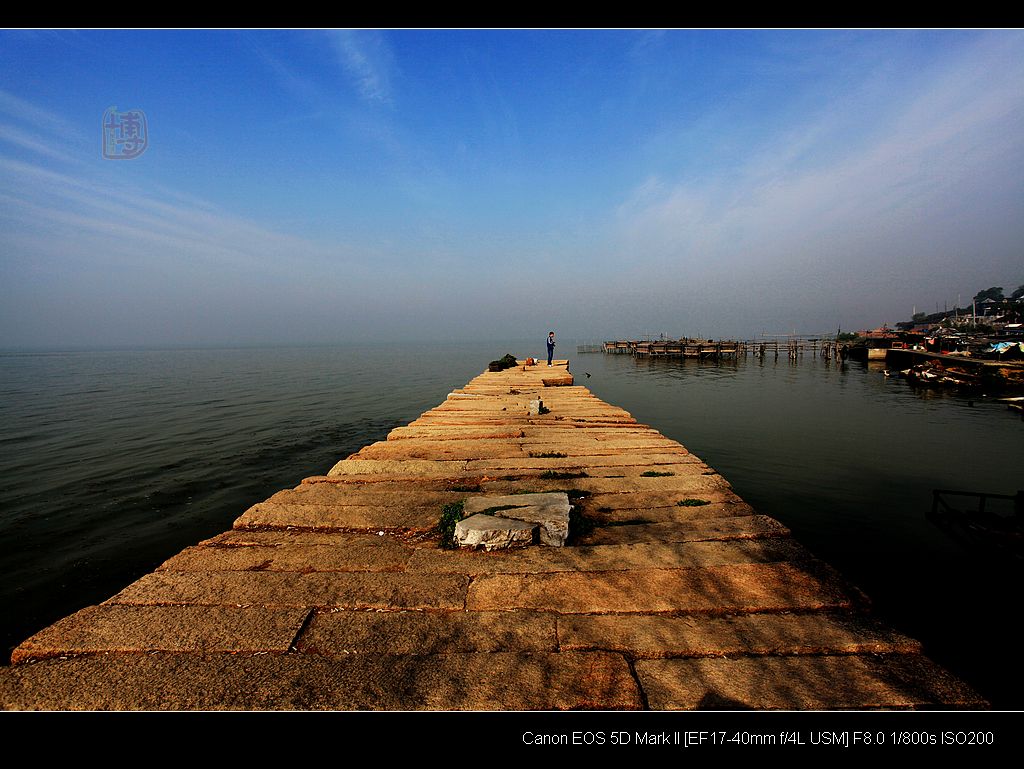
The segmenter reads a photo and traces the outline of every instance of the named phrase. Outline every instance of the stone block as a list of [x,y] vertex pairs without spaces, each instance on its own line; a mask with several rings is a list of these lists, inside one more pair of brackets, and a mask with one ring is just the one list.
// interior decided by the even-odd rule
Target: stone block
[[455,539],[460,547],[483,547],[487,550],[527,546],[533,543],[537,525],[517,520],[484,514],[476,514],[457,522],[455,530]]
[[309,611],[304,607],[283,608],[219,606],[148,606],[106,605],[88,607],[39,632],[18,646],[12,654],[12,663],[65,655],[162,651],[183,652],[215,652],[286,653]]
[[[677,542],[722,541],[787,537],[791,534],[780,522],[766,516],[756,515],[735,516],[730,518],[706,518],[689,521],[675,521],[660,519],[656,514],[675,515],[681,518],[680,507],[640,511],[632,517],[596,514],[591,516],[599,525],[576,544],[596,545],[653,542]],[[630,523],[631,520],[652,521],[648,523]],[[608,526],[609,521],[616,524]]]
[[558,618],[559,645],[562,650],[602,650],[623,652],[639,657],[719,657],[727,655],[797,655],[867,653],[918,653],[922,649],[919,643],[868,618],[820,612],[803,614],[785,613],[745,614],[722,617],[647,615],[563,615]]
[[338,659],[309,654],[232,655],[154,654],[97,656],[39,662],[0,669],[0,708],[7,710],[396,710],[596,710],[642,709],[643,699],[624,656],[600,652],[566,653],[500,652],[422,655],[351,654]]
[[547,492],[530,494],[467,498],[464,503],[464,512],[471,514],[486,510],[495,516],[526,522],[540,526],[539,536],[541,544],[557,547],[564,546],[569,534],[569,515],[571,507],[567,494],[563,492]]
[[688,569],[656,569],[621,571],[541,573],[537,574],[490,574],[476,577],[470,586],[466,605],[469,610],[528,609],[564,613],[650,613],[667,612],[721,614],[743,612],[834,609],[852,607],[851,599],[834,579],[817,575],[799,565],[790,563],[755,563]]
[[638,544],[589,546],[579,545],[561,548],[533,548],[495,552],[487,557],[468,552],[460,553],[427,547],[417,549],[406,567],[409,572],[445,573],[478,575],[487,574],[520,574],[558,572],[593,572],[647,570],[654,568],[699,568],[747,563],[775,563],[785,561],[810,560],[808,552],[790,538],[772,538],[759,540],[707,541],[672,543],[653,542]]
[[232,524],[236,529],[259,528],[294,528],[327,530],[352,529],[407,529],[428,530],[436,524],[437,506],[414,506],[392,507],[365,505],[300,505],[269,503],[259,503],[251,507]]
[[915,708],[938,702],[967,707],[985,707],[985,702],[976,693],[930,661],[918,655],[862,655],[680,659],[639,660],[634,667],[652,709],[729,709],[813,709]]
[[558,650],[554,615],[550,613],[524,612],[406,611],[378,612],[354,611],[327,611],[316,614],[296,645],[300,652],[331,657],[343,657],[350,654],[370,654],[377,655],[414,654],[418,655],[478,652],[554,652]]
[[460,609],[464,607],[468,579],[457,575],[356,572],[318,572],[308,573],[265,571],[198,571],[183,572],[159,571],[146,575],[103,604],[160,605],[186,604],[207,606],[236,605],[331,607],[378,609]]

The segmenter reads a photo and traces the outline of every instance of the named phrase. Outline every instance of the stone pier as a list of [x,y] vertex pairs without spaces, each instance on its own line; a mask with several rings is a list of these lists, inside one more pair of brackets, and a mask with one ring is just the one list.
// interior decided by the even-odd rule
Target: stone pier
[[[6,709],[175,710],[254,709],[407,710],[981,708],[987,705],[975,692],[923,655],[920,644],[871,618],[868,598],[796,542],[781,523],[758,513],[735,494],[727,480],[682,446],[576,385],[563,362],[482,374],[411,423],[338,463],[326,476],[314,476],[247,509],[227,532],[185,550],[98,606],[90,606],[40,631],[15,649],[11,666],[0,669],[0,705]],[[574,505],[566,547],[535,546],[497,551],[440,549],[437,527],[443,505],[469,498],[565,491]],[[530,402],[541,398],[547,412],[530,414]]]

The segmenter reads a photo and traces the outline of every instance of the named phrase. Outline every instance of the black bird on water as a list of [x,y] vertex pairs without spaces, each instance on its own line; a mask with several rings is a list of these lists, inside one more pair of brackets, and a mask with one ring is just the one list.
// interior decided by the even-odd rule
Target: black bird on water
[[586,377],[589,378],[591,377],[591,374],[589,372],[585,372]]

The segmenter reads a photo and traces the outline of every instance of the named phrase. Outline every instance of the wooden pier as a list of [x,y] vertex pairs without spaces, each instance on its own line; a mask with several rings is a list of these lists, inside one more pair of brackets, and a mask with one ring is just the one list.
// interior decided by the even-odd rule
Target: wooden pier
[[[920,644],[871,618],[867,597],[793,540],[785,526],[746,505],[724,478],[681,445],[575,384],[564,362],[481,374],[414,421],[318,475],[245,510],[229,531],[184,550],[98,606],[90,606],[37,633],[15,649],[10,666],[0,669],[0,703],[6,709],[208,710],[213,709],[334,709],[423,710],[983,708],[983,698],[923,655]],[[576,505],[569,545],[486,552],[441,550],[436,526],[443,505],[472,497],[564,489]],[[528,403],[540,397],[549,412],[531,416]]]
[[[781,356],[795,361],[807,355],[827,359],[842,358],[844,354],[843,345],[835,341],[819,337],[802,338],[789,336],[781,339],[776,336],[757,340],[720,340],[716,341],[695,339],[661,340],[654,341],[626,340],[605,341],[601,347],[604,353],[615,354],[627,354],[643,357],[647,356],[707,360],[732,360],[750,355],[756,358],[773,358],[777,361]],[[596,352],[595,345],[577,352]]]
[[606,341],[603,346],[603,351],[607,353],[629,354],[637,356],[646,356],[690,358],[705,360],[716,360],[736,357],[744,352],[743,343],[733,341],[725,342],[716,342],[709,340],[696,340],[683,339],[679,340],[645,341],[628,340],[624,341]]

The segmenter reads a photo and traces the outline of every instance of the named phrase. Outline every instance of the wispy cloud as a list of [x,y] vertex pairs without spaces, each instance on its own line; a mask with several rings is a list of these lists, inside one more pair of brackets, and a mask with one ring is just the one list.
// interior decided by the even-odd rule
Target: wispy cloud
[[242,41],[246,46],[270,71],[280,86],[296,100],[318,107],[322,107],[325,100],[323,90],[310,78],[299,74],[295,69],[273,53],[266,44],[261,43],[259,36],[251,33],[242,37]]
[[0,141],[9,143],[38,154],[62,161],[69,162],[73,160],[72,156],[54,147],[52,143],[41,141],[34,135],[9,125],[0,124]]
[[281,88],[304,107],[300,112],[284,112],[279,122],[282,126],[298,122],[315,121],[329,131],[343,131],[382,148],[395,158],[404,155],[406,147],[399,137],[400,131],[387,111],[364,107],[391,103],[391,80],[395,71],[394,58],[389,45],[380,33],[367,31],[329,31],[327,37],[317,36],[312,39],[317,45],[326,41],[332,55],[352,82],[360,103],[355,107],[338,94],[334,76],[327,78],[328,86],[322,72],[315,77],[278,57],[259,36],[249,35],[244,38],[249,48],[267,68]]
[[53,112],[6,91],[0,89],[0,112],[4,113],[13,118],[50,131],[64,134],[74,131],[73,126],[63,118]]
[[[48,252],[53,235],[83,233],[109,237],[113,246],[126,247],[145,258],[158,258],[164,266],[197,261],[217,268],[254,269],[273,274],[290,271],[303,263],[307,269],[343,266],[347,262],[343,248],[331,248],[291,235],[283,234],[222,211],[203,201],[178,202],[157,197],[140,187],[125,184],[122,180],[57,172],[29,163],[0,156],[0,186],[8,216],[16,222],[19,230],[41,233],[34,238],[36,252]],[[34,239],[22,237],[22,248]]]
[[[707,175],[678,181],[652,176],[635,188],[617,209],[621,235],[632,250],[676,262],[693,258],[726,271],[740,265],[792,263],[794,256],[813,248],[820,259],[849,257],[842,251],[860,246],[875,232],[902,233],[904,248],[919,236],[922,246],[932,243],[928,228],[942,229],[941,211],[960,188],[961,193],[1001,180],[1002,170],[1021,165],[1024,140],[1019,128],[1024,109],[1024,61],[1020,56],[1020,40],[982,41],[916,91],[896,96],[897,106],[883,125],[860,126],[867,137],[856,137],[844,151],[842,143],[851,126],[835,119],[836,113],[848,116],[849,105],[841,95],[825,106],[818,119],[782,133],[730,174]],[[819,248],[829,238],[833,247],[826,252]],[[870,115],[869,104],[860,109]]]
[[124,176],[121,166],[100,161],[57,170],[0,154],[0,344],[135,343],[150,341],[332,338],[371,313],[374,300],[388,286],[388,276],[372,266],[376,252],[344,243],[321,243],[225,211],[215,204]]
[[102,275],[117,259],[159,265],[159,271],[184,286],[197,269],[220,275],[232,272],[295,284],[296,277],[326,270],[345,269],[355,276],[363,274],[352,251],[344,244],[328,245],[285,233],[228,212],[212,202],[139,177],[123,175],[123,168],[94,157],[90,162],[55,147],[55,139],[74,131],[60,115],[0,90],[0,112],[25,128],[0,122],[0,197],[4,226],[0,230],[0,247],[8,275],[23,274],[15,265],[27,266],[39,258],[45,263],[73,263]]
[[78,162],[80,153],[88,144],[88,140],[78,127],[54,112],[8,92],[0,89],[0,115],[4,121],[0,125],[0,141],[18,148],[54,160],[70,163]]
[[397,72],[394,54],[383,32],[370,30],[339,30],[330,32],[332,44],[342,66],[350,77],[361,96],[372,103],[388,104],[392,99],[392,80]]

